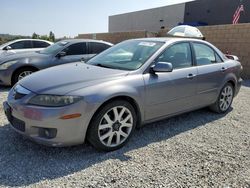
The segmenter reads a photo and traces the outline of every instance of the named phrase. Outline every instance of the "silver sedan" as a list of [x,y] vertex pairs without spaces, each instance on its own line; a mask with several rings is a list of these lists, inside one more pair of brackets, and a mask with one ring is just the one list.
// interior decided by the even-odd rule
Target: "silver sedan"
[[144,124],[187,112],[208,106],[217,113],[225,113],[230,109],[233,99],[239,91],[241,84],[242,65],[237,61],[229,59],[219,50],[211,44],[202,40],[178,38],[146,38],[125,41],[103,52],[85,63],[73,63],[52,68],[35,73],[19,82],[10,90],[7,102],[4,103],[4,110],[14,130],[40,143],[52,146],[66,146],[80,144],[87,140],[97,149],[108,151],[116,150],[124,145],[129,139],[135,128]]

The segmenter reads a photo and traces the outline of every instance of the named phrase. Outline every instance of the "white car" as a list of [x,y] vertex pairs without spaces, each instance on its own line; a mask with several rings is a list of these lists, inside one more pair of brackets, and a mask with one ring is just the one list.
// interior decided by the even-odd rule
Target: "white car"
[[34,39],[20,39],[18,40],[10,41],[10,42],[0,45],[0,57],[2,57],[4,56],[18,53],[23,52],[38,51],[44,49],[54,43],[49,41],[44,40]]

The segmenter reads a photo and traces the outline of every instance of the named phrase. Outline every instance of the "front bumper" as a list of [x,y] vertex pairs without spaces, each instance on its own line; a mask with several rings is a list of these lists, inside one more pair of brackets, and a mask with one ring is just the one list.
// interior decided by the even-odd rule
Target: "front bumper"
[[[33,140],[38,143],[50,146],[58,147],[75,145],[80,144],[84,142],[87,129],[92,116],[91,112],[92,112],[88,104],[83,101],[77,103],[69,106],[54,108],[34,106],[26,105],[22,104],[20,100],[14,100],[11,96],[13,91],[11,91],[8,98],[8,102],[3,103],[5,113],[10,123],[12,128],[17,132]],[[82,116],[77,118],[65,120],[60,119],[62,116],[81,112]]]

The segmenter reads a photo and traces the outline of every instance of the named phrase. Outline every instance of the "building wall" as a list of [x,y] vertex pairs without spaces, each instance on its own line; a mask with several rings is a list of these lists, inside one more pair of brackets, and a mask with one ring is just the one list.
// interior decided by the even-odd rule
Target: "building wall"
[[109,18],[109,32],[117,32],[145,30],[153,32],[158,32],[161,28],[163,26],[172,27],[177,25],[177,23],[185,21],[184,20],[185,3],[182,4],[180,4],[169,6],[140,11],[129,13],[111,16]]
[[79,34],[77,38],[86,39],[91,39],[102,40],[116,44],[125,40],[136,38],[140,38],[155,37],[157,36],[157,33],[153,33],[145,31],[134,31],[132,32],[123,32],[107,33],[103,33],[85,34]]
[[[231,24],[232,22],[233,15],[235,12],[238,6],[239,6],[240,0],[199,0],[195,1],[186,3],[184,21],[187,22],[205,22],[209,25]],[[243,3],[245,10],[241,15],[239,22],[240,23],[249,23],[250,21],[250,1],[248,0],[244,0]]]

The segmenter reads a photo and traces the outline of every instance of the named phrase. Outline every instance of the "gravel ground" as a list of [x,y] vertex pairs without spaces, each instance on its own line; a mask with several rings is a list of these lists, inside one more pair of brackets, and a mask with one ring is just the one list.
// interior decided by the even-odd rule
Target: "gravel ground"
[[[12,131],[5,117],[1,105],[0,109],[0,187],[10,186],[47,187],[166,187],[250,187],[250,113],[249,109],[250,103],[250,81],[246,81],[234,103],[231,112],[225,115],[218,115],[204,109],[152,124],[146,126],[135,132],[129,143],[123,148],[117,151],[106,153],[98,152],[87,144],[79,146],[67,148],[51,148],[38,145],[26,139]],[[0,102],[6,99],[8,88],[0,88]]]

